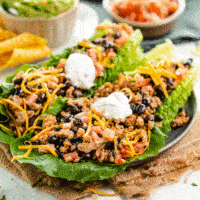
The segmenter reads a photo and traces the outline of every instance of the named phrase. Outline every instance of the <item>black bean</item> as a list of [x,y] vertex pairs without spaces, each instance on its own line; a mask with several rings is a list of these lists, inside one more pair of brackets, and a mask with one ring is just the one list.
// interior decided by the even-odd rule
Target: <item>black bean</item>
[[163,91],[161,87],[160,86],[156,86],[155,88],[156,94],[161,100],[164,100],[165,96]]
[[75,126],[72,128],[71,129],[74,133],[78,133],[77,132],[79,128],[80,127]]
[[69,89],[70,86],[74,86],[73,85],[71,81],[66,81],[65,84],[65,86],[61,89],[65,90]]
[[36,103],[38,104],[43,103],[47,101],[47,98],[45,93],[43,93],[37,98]]
[[61,95],[62,97],[66,96],[66,90],[61,89],[58,93],[58,95]]
[[126,96],[129,100],[130,97],[130,94],[127,93]]
[[184,66],[188,66],[190,68],[192,65],[193,59],[191,58],[188,59],[183,61],[182,63]]
[[93,157],[94,153],[91,151],[90,153],[80,152],[81,151],[78,152],[79,156],[80,157],[84,160],[89,160]]
[[33,125],[34,122],[38,116],[39,115],[37,115],[33,116],[33,117],[29,119],[29,124],[30,126]]
[[148,123],[148,121],[155,121],[155,119],[154,115],[151,114],[147,116],[144,120],[145,123]]
[[108,48],[114,48],[114,43],[111,41],[109,41],[108,44],[109,45]]
[[101,43],[101,39],[100,38],[96,38],[91,42],[95,44],[100,44]]
[[63,152],[60,152],[57,148],[56,152],[59,158],[63,158],[64,154]]
[[23,79],[23,77],[22,77],[18,79],[15,79],[14,82],[15,85],[20,85],[22,83]]
[[53,92],[53,89],[50,88],[48,89],[50,94]]
[[30,144],[35,145],[40,145],[41,144],[40,140],[35,140],[30,142],[32,143]]
[[74,116],[70,114],[64,119],[66,119],[65,122],[70,122],[73,118]]
[[61,138],[58,144],[59,148],[60,146],[64,146],[64,144],[63,144],[65,140],[66,139]]
[[139,115],[144,113],[146,109],[146,106],[143,104],[139,104],[136,108],[136,113]]
[[63,117],[61,114],[62,113],[58,113],[56,116],[56,119],[58,123],[60,123]]
[[175,67],[173,68],[178,69],[178,65],[177,64],[173,64],[172,67]]
[[0,112],[0,121],[2,121],[2,122],[7,120],[7,118],[4,114],[3,116]]
[[143,96],[144,94],[142,91],[138,91],[139,94]]
[[20,88],[22,87],[19,87],[15,89],[13,93],[13,95],[20,95],[18,96],[23,97],[24,91]]
[[114,142],[107,142],[105,148],[108,150],[114,150]]
[[58,132],[63,128],[59,127],[55,127],[53,130],[53,131]]
[[114,36],[114,39],[116,39],[120,38],[121,34],[118,32],[116,32]]
[[147,106],[149,106],[151,104],[151,100],[149,98],[145,97],[143,97],[142,102],[144,104]]
[[109,156],[115,158],[116,156],[116,152],[117,151],[113,150],[109,152]]
[[74,126],[81,127],[83,126],[83,122],[82,119],[78,118],[76,118],[76,120],[75,118],[73,122]]
[[158,115],[155,116],[155,121],[158,122],[162,121],[163,119],[163,117]]
[[[102,46],[107,49],[108,48],[113,48],[110,46],[112,46],[111,42],[106,39],[105,38],[102,42]],[[114,48],[114,43],[113,46]]]
[[179,114],[181,112],[186,112],[186,109],[184,108],[180,108],[179,110]]
[[167,83],[171,86],[172,86],[174,82],[172,78],[168,78],[168,82]]
[[102,39],[103,38],[106,38],[107,36],[108,35],[103,35]]
[[150,78],[150,75],[146,74],[141,74],[141,76],[143,76],[145,78]]
[[136,113],[136,104],[135,103],[131,103],[130,106],[133,114]]
[[83,97],[83,95],[81,91],[79,90],[74,90],[73,94],[75,98],[79,98]]
[[75,105],[70,105],[70,110],[72,114],[76,114],[80,112],[79,108]]
[[151,114],[147,116],[146,119],[152,121],[156,120],[155,119],[154,115]]
[[48,143],[58,145],[60,141],[60,137],[56,135],[52,135],[47,138]]
[[82,137],[78,135],[76,136],[69,141],[73,144],[76,143],[81,143],[82,141]]
[[30,86],[26,88],[28,89],[28,90],[32,92],[33,91],[33,87],[31,86]]
[[37,87],[39,88],[37,89],[42,89],[42,84],[40,82]]

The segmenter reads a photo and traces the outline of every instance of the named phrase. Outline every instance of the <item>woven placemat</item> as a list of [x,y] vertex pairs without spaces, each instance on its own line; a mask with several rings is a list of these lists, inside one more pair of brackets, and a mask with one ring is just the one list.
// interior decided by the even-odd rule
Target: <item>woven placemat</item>
[[107,187],[113,187],[118,190],[125,186],[124,190],[122,191],[122,195],[126,198],[130,198],[137,197],[146,198],[150,195],[152,191],[158,187],[169,183],[178,182],[183,173],[190,169],[196,170],[200,169],[200,112],[194,124],[186,136],[177,144],[167,151],[163,153],[152,161],[137,167],[129,168],[125,171],[113,177],[103,181],[99,181],[87,182],[83,184],[80,183],[57,178],[53,178],[49,176],[44,172],[29,164],[19,164],[16,160],[12,165],[10,161],[12,157],[9,151],[9,146],[0,142],[0,165],[27,182],[33,187],[37,187],[58,197],[61,199],[69,200],[73,200],[92,195],[92,193],[85,190],[89,187],[99,189]]

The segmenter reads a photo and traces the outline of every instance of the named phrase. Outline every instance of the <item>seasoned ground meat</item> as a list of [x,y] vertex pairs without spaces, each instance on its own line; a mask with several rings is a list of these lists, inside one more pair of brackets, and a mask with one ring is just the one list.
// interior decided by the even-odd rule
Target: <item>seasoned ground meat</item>
[[47,115],[46,117],[43,117],[43,120],[42,127],[45,128],[55,125],[57,122],[56,117],[51,115]]
[[188,122],[190,118],[186,116],[186,115],[185,111],[181,111],[176,118],[172,121],[171,126],[173,128],[179,127],[184,125]]

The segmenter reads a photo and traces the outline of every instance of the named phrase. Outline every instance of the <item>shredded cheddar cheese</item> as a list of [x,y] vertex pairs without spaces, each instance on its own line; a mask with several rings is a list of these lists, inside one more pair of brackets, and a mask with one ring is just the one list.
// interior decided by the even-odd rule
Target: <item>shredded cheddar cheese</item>
[[55,125],[42,130],[42,131],[32,138],[31,139],[30,141],[37,140],[39,136],[48,131],[56,127],[59,127],[63,125],[61,124],[59,125]]
[[128,92],[130,95],[129,101],[130,103],[133,99],[134,101],[135,95],[129,88],[124,88],[119,91],[121,92]]
[[114,194],[110,194],[103,192],[102,191],[91,188],[87,188],[87,190],[92,192],[100,194],[104,196],[108,196],[112,197],[117,195],[123,191],[125,187],[125,186],[121,188],[118,192]]
[[12,133],[13,133],[10,129],[5,126],[1,124],[0,123],[0,127],[1,127],[7,131],[8,131]]
[[31,158],[29,156],[32,150],[31,146],[30,149],[29,147],[27,153],[23,154],[25,155],[16,156],[15,155],[11,161],[12,164],[14,161],[14,160],[26,158]]
[[89,116],[88,127],[86,133],[82,136],[85,137],[90,133],[92,124],[92,114],[93,113],[89,112]]

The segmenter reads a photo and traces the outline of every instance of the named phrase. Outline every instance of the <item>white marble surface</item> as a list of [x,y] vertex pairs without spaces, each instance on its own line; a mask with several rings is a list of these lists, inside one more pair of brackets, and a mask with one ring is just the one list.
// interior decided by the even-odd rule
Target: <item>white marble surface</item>
[[[189,171],[183,175],[179,183],[173,184],[158,188],[152,195],[148,200],[200,200],[200,171],[193,172]],[[39,189],[33,188],[28,184],[1,167],[0,168],[0,198],[1,200],[1,195],[5,195],[7,200],[57,200],[59,199]],[[94,28],[98,22],[98,18],[95,11],[83,4],[81,4],[80,10],[75,29],[75,32],[70,42],[69,46],[75,45],[77,41],[79,41],[85,37],[89,38],[93,34]],[[191,51],[195,49],[195,43],[185,43],[187,44],[178,45],[177,49],[180,55],[184,58],[193,57],[196,63],[200,64],[200,59],[195,56],[191,55]],[[4,82],[6,76],[14,72],[17,68],[5,70],[1,72],[0,82]],[[195,86],[195,91],[197,96],[198,102],[198,109],[200,112],[200,78]],[[53,51],[59,54],[66,46],[66,45]],[[112,197],[99,197],[99,200],[108,200]],[[122,198],[118,196],[112,198],[114,200],[121,200]],[[107,189],[104,191],[108,192],[113,193],[112,189]],[[198,185],[199,186],[192,186],[192,182]],[[187,183],[183,182],[187,176]],[[86,198],[83,200],[90,200],[93,198]]]

